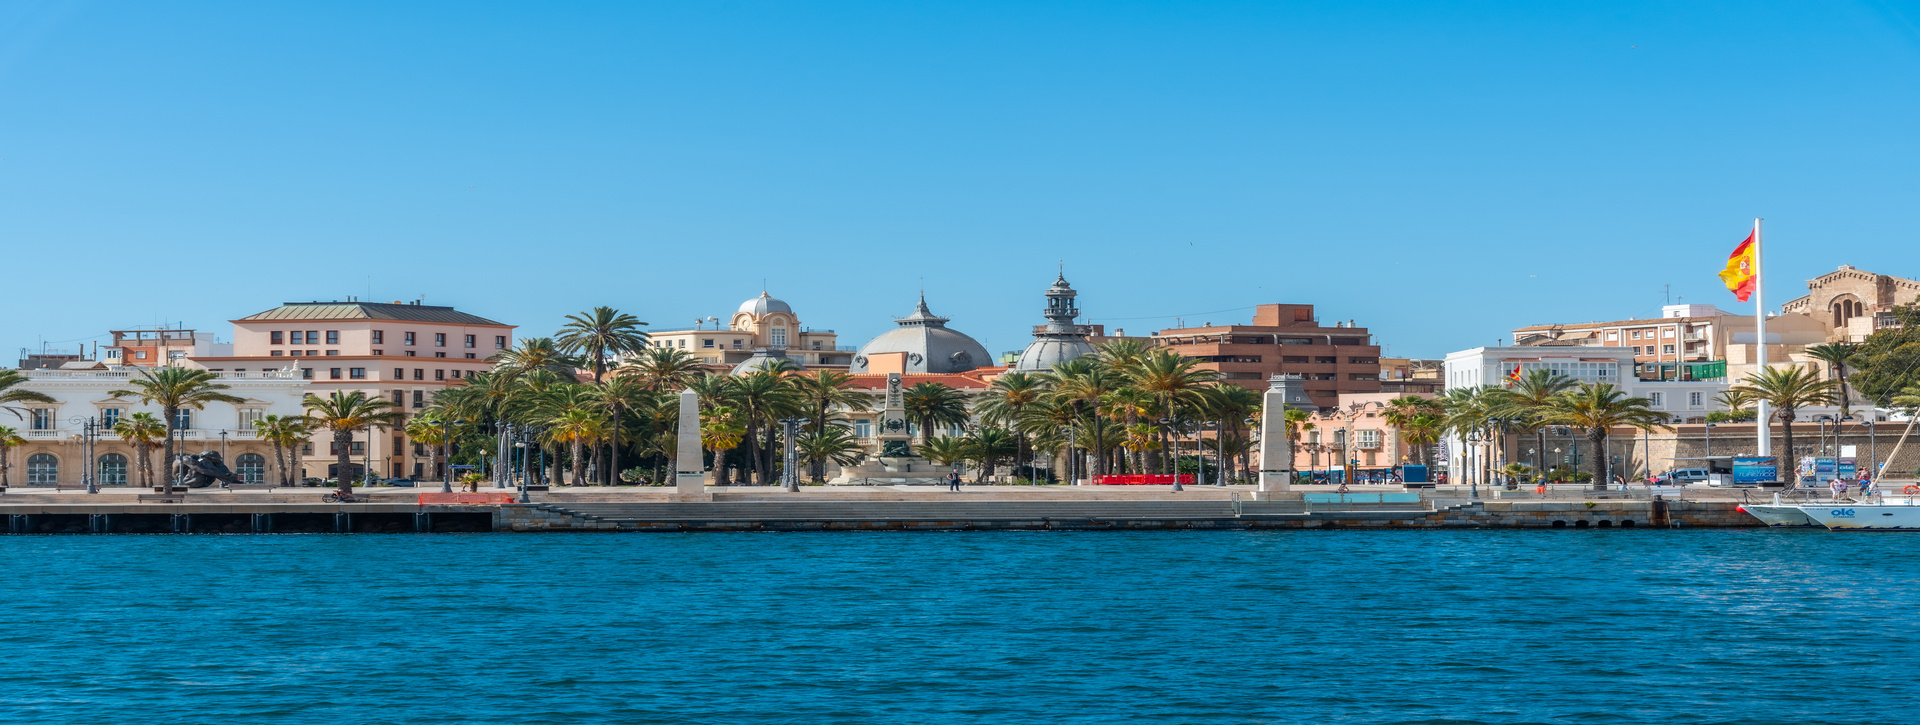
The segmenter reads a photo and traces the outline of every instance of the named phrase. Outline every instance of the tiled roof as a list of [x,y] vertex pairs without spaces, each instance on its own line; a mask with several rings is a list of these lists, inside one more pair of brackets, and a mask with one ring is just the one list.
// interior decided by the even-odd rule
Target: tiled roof
[[1514,328],[1514,332],[1546,331],[1555,329],[1572,330],[1588,330],[1605,327],[1634,327],[1668,325],[1678,323],[1710,322],[1719,319],[1718,317],[1697,317],[1646,318],[1626,320],[1599,322],[1536,325]]
[[334,320],[367,319],[451,324],[511,327],[502,323],[455,310],[451,307],[407,304],[353,302],[288,302],[277,308],[245,317],[240,321],[285,320]]
[[[940,383],[956,389],[983,389],[991,386],[984,381],[966,374],[917,374],[909,373],[902,375],[902,385],[907,387],[926,382]],[[852,387],[870,390],[885,390],[887,376],[883,374],[854,374]]]

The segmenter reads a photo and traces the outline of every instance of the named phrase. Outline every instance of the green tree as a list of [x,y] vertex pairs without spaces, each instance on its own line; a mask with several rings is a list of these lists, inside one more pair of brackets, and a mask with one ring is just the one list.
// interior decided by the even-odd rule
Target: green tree
[[551,338],[523,338],[515,348],[497,353],[488,359],[496,363],[495,374],[511,378],[539,370],[544,370],[572,378],[579,362],[564,353],[557,342]]
[[18,370],[0,370],[0,408],[13,413],[18,418],[25,419],[20,410],[11,405],[21,403],[56,403],[55,399],[43,393],[18,387],[28,381],[27,377]]
[[1849,398],[1847,383],[1848,361],[1857,353],[1859,346],[1851,343],[1827,343],[1806,348],[1805,352],[1811,358],[1827,363],[1830,373],[1837,379],[1839,391],[1837,400],[1842,418],[1850,415]]
[[731,485],[726,459],[727,452],[740,445],[746,434],[745,427],[739,423],[740,415],[733,407],[717,406],[702,412],[701,434],[702,446],[714,452],[714,485]]
[[244,402],[243,398],[220,392],[230,387],[216,382],[220,374],[211,371],[169,366],[142,370],[139,377],[129,379],[130,389],[109,390],[108,395],[115,398],[136,398],[145,403],[161,405],[166,428],[164,464],[168,473],[168,486],[172,485],[172,473],[175,457],[174,431],[177,427],[180,409],[204,410],[207,403],[222,402],[232,404]]
[[19,435],[16,429],[0,425],[0,491],[10,487],[11,450],[27,443],[26,439]]
[[1424,465],[1430,465],[1431,445],[1438,440],[1441,433],[1437,428],[1445,413],[1445,406],[1437,400],[1416,395],[1405,395],[1388,401],[1383,414],[1384,420],[1399,432],[1400,438],[1414,448],[1417,460]]
[[1241,386],[1226,382],[1217,382],[1205,393],[1205,404],[1210,414],[1225,425],[1221,435],[1240,439],[1240,446],[1229,446],[1228,453],[1230,462],[1238,455],[1240,480],[1247,480],[1250,469],[1250,421],[1256,419],[1260,413],[1263,403],[1261,394]]
[[1546,416],[1554,397],[1577,387],[1579,382],[1571,377],[1544,369],[1535,369],[1528,372],[1506,389],[1506,394],[1496,401],[1496,409],[1490,412],[1509,419],[1511,427],[1521,432],[1531,432],[1536,435],[1537,460],[1543,459],[1546,449]]
[[1609,383],[1588,384],[1583,382],[1577,388],[1556,395],[1545,415],[1545,423],[1571,426],[1582,430],[1592,445],[1595,468],[1593,479],[1597,490],[1604,490],[1608,484],[1602,467],[1607,460],[1606,443],[1610,429],[1617,427],[1631,427],[1643,431],[1672,430],[1662,422],[1666,416],[1652,408],[1652,402],[1646,398],[1626,396]]
[[842,466],[852,465],[860,461],[864,453],[860,443],[850,428],[840,422],[836,422],[819,431],[803,430],[796,437],[796,451],[810,463],[811,480],[815,483],[825,483],[824,462],[830,460]]
[[[1179,418],[1175,406],[1194,404],[1204,388],[1218,378],[1219,372],[1198,368],[1199,360],[1185,357],[1171,351],[1157,350],[1149,353],[1137,363],[1124,371],[1127,378],[1137,387],[1155,397],[1159,402],[1159,410],[1170,423]],[[1170,425],[1162,425],[1162,448],[1167,446],[1167,437],[1171,434]],[[1162,464],[1157,467],[1161,473],[1171,472],[1159,454],[1154,459]]]
[[902,394],[902,406],[906,415],[919,425],[923,445],[931,442],[934,429],[940,425],[965,425],[971,420],[965,395],[958,390],[938,382],[922,382],[908,388]]
[[[787,382],[795,388],[801,406],[806,410],[810,421],[806,432],[822,446],[834,438],[826,432],[833,416],[871,411],[872,397],[856,389],[851,375],[831,370],[822,370],[811,373],[790,375]],[[809,474],[817,483],[823,479],[825,462],[833,458],[827,456],[808,456]]]
[[967,458],[977,462],[980,467],[978,481],[988,480],[995,475],[997,464],[1010,459],[1020,450],[1015,435],[1010,431],[1002,428],[989,426],[977,429],[965,439],[967,454]]
[[1864,398],[1881,405],[1889,405],[1892,398],[1909,385],[1920,384],[1920,303],[1895,307],[1892,312],[1896,325],[1881,328],[1866,337],[1849,361],[1854,371],[1848,378],[1852,388]]
[[434,409],[428,409],[407,420],[404,425],[404,435],[415,444],[425,446],[428,452],[428,463],[427,467],[429,471],[441,471],[439,467],[442,447],[450,443],[454,437],[450,434],[450,422],[441,417],[442,412]]
[[610,485],[615,482],[614,474],[620,470],[620,452],[633,438],[627,432],[627,413],[647,405],[653,394],[639,377],[628,375],[616,375],[610,380],[605,381],[590,391],[590,396],[609,419],[606,434],[606,449],[610,458],[608,465],[602,469],[604,482]]
[[310,394],[305,396],[303,404],[316,428],[330,431],[336,458],[336,477],[342,494],[350,494],[352,486],[351,444],[355,431],[366,430],[370,440],[374,429],[385,430],[403,418],[403,413],[391,410],[392,404],[383,398],[369,396],[361,390],[335,390],[326,399]]
[[1781,466],[1782,471],[1792,469],[1791,461],[1795,459],[1792,425],[1797,418],[1797,410],[1804,407],[1833,404],[1838,386],[1835,381],[1819,379],[1812,371],[1798,364],[1782,367],[1768,367],[1748,376],[1738,387],[1757,401],[1766,403],[1774,409],[1773,417],[1782,423],[1784,446],[1783,454],[1788,463]]
[[304,416],[265,415],[255,423],[256,436],[269,442],[274,452],[279,484],[283,486],[292,485],[292,464],[298,463],[300,446],[309,440],[312,433],[312,422]]
[[145,412],[135,412],[118,420],[113,427],[113,432],[134,449],[142,486],[154,486],[154,475],[151,457],[151,452],[167,435],[166,425],[151,413]]
[[950,466],[967,458],[969,454],[967,442],[964,438],[955,436],[937,436],[923,440],[918,452],[921,456],[939,466]]
[[639,352],[647,347],[648,334],[640,328],[648,324],[610,307],[598,306],[589,311],[566,316],[567,321],[556,334],[554,340],[560,353],[592,361],[594,383],[602,383],[609,357]]
[[1019,472],[1027,461],[1028,436],[1015,427],[1026,409],[1047,393],[1047,383],[1044,377],[1030,372],[1012,371],[996,378],[979,404],[977,412],[984,423],[1005,426],[1015,429],[1016,445],[1014,465]]
[[677,393],[702,376],[700,359],[682,349],[662,347],[647,347],[622,367],[630,374],[637,376],[648,389],[661,392]]
[[772,484],[773,466],[772,454],[775,449],[776,422],[781,419],[801,415],[803,402],[800,393],[789,380],[790,367],[775,364],[733,378],[732,399],[739,408],[745,429],[746,454],[751,464],[755,482],[762,486]]
[[1111,474],[1112,468],[1109,453],[1118,443],[1118,439],[1107,437],[1108,427],[1093,424],[1100,419],[1100,409],[1108,406],[1114,395],[1127,386],[1129,380],[1114,369],[1084,357],[1056,365],[1047,375],[1051,389],[1051,397],[1059,404],[1065,406],[1073,423],[1085,437],[1076,439],[1079,447],[1093,454],[1092,474]]

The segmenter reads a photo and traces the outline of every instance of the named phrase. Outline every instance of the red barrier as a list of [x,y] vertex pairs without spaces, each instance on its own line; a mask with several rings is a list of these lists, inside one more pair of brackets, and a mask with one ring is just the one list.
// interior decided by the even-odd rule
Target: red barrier
[[511,493],[458,493],[424,492],[417,495],[419,505],[495,505],[516,503],[515,495]]
[[[1093,485],[1148,485],[1152,484],[1169,485],[1173,483],[1175,476],[1168,474],[1152,474],[1148,475],[1093,475]],[[1177,477],[1182,485],[1195,485],[1195,475],[1182,474]]]

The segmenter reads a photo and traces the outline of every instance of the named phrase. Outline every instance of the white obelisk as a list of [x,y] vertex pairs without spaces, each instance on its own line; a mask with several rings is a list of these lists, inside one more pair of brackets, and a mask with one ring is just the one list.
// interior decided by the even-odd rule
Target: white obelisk
[[680,395],[680,401],[675,470],[675,497],[679,500],[705,500],[706,494],[702,458],[698,396],[692,389],[685,389]]
[[1256,498],[1265,499],[1265,494],[1276,491],[1290,491],[1293,474],[1293,457],[1292,442],[1287,430],[1285,414],[1290,398],[1298,398],[1300,393],[1289,389],[1300,384],[1279,374],[1270,377],[1270,388],[1263,395],[1260,435],[1260,468]]

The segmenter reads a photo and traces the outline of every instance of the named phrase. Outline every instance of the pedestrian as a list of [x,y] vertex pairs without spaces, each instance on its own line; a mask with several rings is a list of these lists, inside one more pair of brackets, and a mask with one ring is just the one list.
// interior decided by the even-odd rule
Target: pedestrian
[[1832,500],[1837,501],[1844,496],[1848,488],[1846,480],[1837,476],[1829,481],[1829,485]]
[[961,473],[956,469],[948,474],[947,479],[950,491],[956,492],[960,491],[961,479]]

